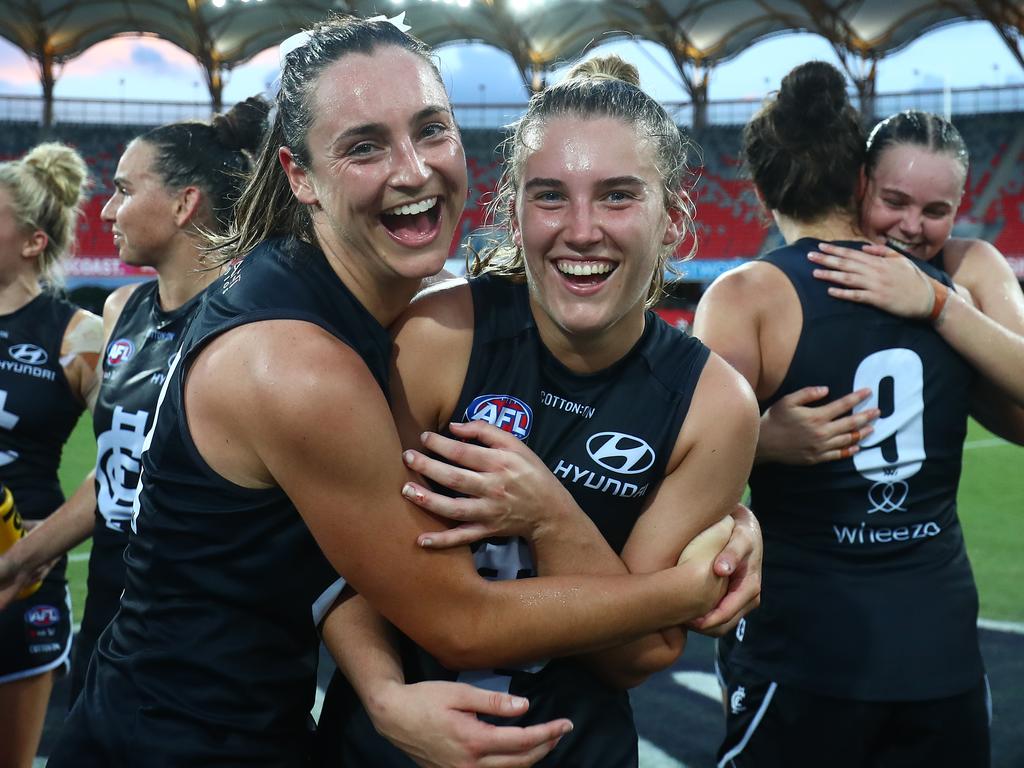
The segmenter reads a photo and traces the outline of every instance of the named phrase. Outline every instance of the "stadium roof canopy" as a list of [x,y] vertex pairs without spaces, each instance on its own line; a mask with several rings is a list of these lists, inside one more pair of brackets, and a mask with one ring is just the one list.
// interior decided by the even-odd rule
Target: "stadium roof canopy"
[[829,39],[864,99],[873,98],[876,61],[936,27],[962,20],[991,21],[1024,67],[1024,0],[5,0],[0,33],[37,61],[46,104],[51,104],[56,66],[99,42],[119,34],[150,33],[172,42],[193,55],[205,70],[213,104],[220,107],[223,73],[335,10],[367,16],[405,12],[414,34],[433,46],[464,42],[485,42],[512,55],[527,88],[542,88],[546,74],[555,64],[573,59],[595,45],[614,38],[633,37],[659,43],[670,53],[695,106],[695,122],[700,122],[711,69],[767,36],[795,30],[815,32]]

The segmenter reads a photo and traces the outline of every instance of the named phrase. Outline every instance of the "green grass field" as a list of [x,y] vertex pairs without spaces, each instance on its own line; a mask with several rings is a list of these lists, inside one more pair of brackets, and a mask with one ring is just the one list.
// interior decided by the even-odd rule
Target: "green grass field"
[[[966,443],[959,501],[959,510],[981,597],[981,614],[984,618],[1024,622],[1024,601],[1020,597],[1020,584],[1024,583],[1024,561],[1016,550],[1024,539],[1024,449],[999,440],[972,421]],[[66,492],[70,493],[96,460],[91,430],[91,419],[86,416],[80,422],[66,448],[61,470],[61,479]],[[85,598],[87,559],[90,543],[86,542],[73,553],[68,572],[72,590],[76,622],[80,620]]]

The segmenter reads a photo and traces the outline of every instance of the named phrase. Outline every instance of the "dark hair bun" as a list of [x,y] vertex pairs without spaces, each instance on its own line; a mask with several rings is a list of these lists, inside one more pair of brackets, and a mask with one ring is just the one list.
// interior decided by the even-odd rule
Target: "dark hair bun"
[[214,116],[211,124],[218,142],[227,149],[254,152],[258,149],[264,133],[267,118],[270,108],[270,103],[260,96],[252,96],[234,105],[227,113]]
[[802,143],[808,139],[832,128],[844,115],[850,104],[843,75],[832,65],[821,61],[813,61],[798,66],[785,76],[782,82],[774,110],[774,123],[779,136],[785,142]]

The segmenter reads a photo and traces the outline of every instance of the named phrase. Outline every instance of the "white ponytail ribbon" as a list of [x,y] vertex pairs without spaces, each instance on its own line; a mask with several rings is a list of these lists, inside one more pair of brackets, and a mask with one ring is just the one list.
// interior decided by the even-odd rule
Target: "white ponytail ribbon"
[[366,19],[366,21],[372,22],[377,21],[384,21],[390,23],[401,31],[406,33],[410,31],[412,27],[405,23],[406,10],[400,13],[393,17],[387,17],[383,14]]
[[[293,51],[307,44],[311,37],[311,31],[305,30],[294,34],[283,41],[279,46],[279,66],[283,70],[287,55]],[[412,29],[405,22],[406,10],[391,18],[384,15],[379,15],[365,20],[369,22],[384,21],[391,24],[404,33]]]
[[285,65],[286,56],[293,51],[307,44],[311,37],[312,32],[308,30],[304,30],[287,37],[279,46],[279,65],[282,71]]

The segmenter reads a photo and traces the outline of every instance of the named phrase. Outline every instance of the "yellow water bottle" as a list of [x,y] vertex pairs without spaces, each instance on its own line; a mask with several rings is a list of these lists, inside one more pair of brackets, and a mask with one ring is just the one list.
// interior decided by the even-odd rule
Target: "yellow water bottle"
[[[22,519],[15,505],[12,492],[4,484],[0,483],[0,536],[0,554],[4,553],[12,547],[14,543],[26,535]],[[39,581],[23,589],[18,595],[19,600],[29,596],[39,589],[43,582]]]

